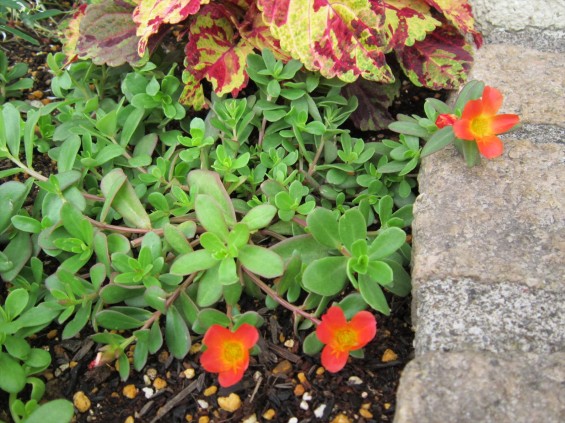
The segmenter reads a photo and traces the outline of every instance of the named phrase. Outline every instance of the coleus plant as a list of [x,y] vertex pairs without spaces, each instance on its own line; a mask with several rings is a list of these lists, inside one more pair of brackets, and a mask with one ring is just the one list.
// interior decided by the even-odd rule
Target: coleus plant
[[392,64],[395,59],[404,73],[414,84],[434,89],[452,89],[464,82],[472,61],[472,47],[465,35],[472,36],[477,47],[482,43],[481,35],[475,28],[471,8],[467,0],[344,0],[337,2],[326,0],[315,1],[295,0],[279,1],[267,0],[98,0],[81,6],[68,23],[65,33],[65,51],[69,60],[91,58],[94,63],[117,66],[126,62],[135,66],[142,65],[171,28],[175,28],[185,53],[183,78],[184,86],[181,101],[197,110],[207,107],[202,82],[207,79],[217,95],[230,94],[235,96],[247,86],[246,57],[255,50],[271,49],[276,58],[286,62],[292,58],[301,62],[307,70],[318,71],[326,78],[336,77],[348,83],[358,82],[349,88],[350,96],[365,93],[365,117],[353,116],[355,123],[363,129],[381,129],[390,119],[386,112],[399,88]]

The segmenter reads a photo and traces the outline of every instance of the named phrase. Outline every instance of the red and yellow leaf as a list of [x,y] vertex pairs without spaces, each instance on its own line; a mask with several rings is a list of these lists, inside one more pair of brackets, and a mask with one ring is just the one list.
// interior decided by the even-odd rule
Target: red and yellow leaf
[[265,22],[269,25],[272,33],[280,42],[282,49],[286,51],[295,59],[300,60],[308,70],[319,70],[322,75],[328,78],[337,77],[347,82],[352,82],[360,76],[370,80],[389,82],[395,78],[385,60],[386,38],[383,32],[383,19],[382,10],[369,0],[258,0],[259,7],[262,11]]
[[157,33],[161,25],[166,24],[176,24],[197,13],[200,9],[201,5],[207,4],[210,0],[141,0],[133,13],[133,19],[137,26],[137,34],[140,38],[138,46],[138,52],[141,57],[147,48],[147,44],[150,36]]
[[418,41],[412,46],[408,46],[397,51],[397,55],[402,68],[413,83],[418,86],[425,86],[432,89],[454,89],[465,82],[473,61],[472,46],[466,41],[464,36],[453,26],[445,22],[422,41]]
[[247,55],[253,51],[253,46],[245,40],[240,37],[232,23],[235,19],[233,11],[219,4],[211,4],[206,6],[194,17],[189,29],[189,42],[185,48],[187,71],[193,77],[186,77],[193,87],[185,91],[182,98],[188,105],[194,102],[189,99],[190,93],[197,93],[201,79],[206,79],[211,82],[215,92],[220,95],[230,93],[235,96],[247,85],[248,76],[245,70]]
[[467,0],[423,0],[427,3],[441,13],[458,29],[463,33],[472,35],[476,46],[480,48],[483,42],[481,33],[475,28],[475,21],[472,12],[471,6]]
[[432,17],[429,6],[420,0],[385,0],[384,5],[386,9],[385,13],[386,19],[385,31],[388,38],[390,51],[400,47],[413,45],[415,41],[420,41],[424,39],[429,32],[433,31],[436,27],[441,25],[441,22]]
[[79,35],[76,44],[76,51],[79,58],[83,59],[90,58],[96,64],[106,64],[110,66],[118,66],[125,63],[134,64],[140,60],[136,48],[138,41],[135,25],[132,19],[133,5],[122,0],[106,1],[88,5],[79,23]]
[[279,40],[273,37],[269,27],[264,23],[262,15],[254,1],[247,11],[245,17],[242,22],[238,25],[238,29],[241,36],[256,49],[259,50],[267,49],[271,50],[276,58],[285,62],[290,60],[292,58],[285,51],[281,49]]
[[80,23],[85,14],[87,5],[85,4],[78,7],[71,18],[64,22],[65,28],[63,32],[63,39],[64,43],[62,49],[66,56],[68,60],[72,60],[72,58],[76,56],[76,47],[79,37],[80,33],[79,29],[80,27]]

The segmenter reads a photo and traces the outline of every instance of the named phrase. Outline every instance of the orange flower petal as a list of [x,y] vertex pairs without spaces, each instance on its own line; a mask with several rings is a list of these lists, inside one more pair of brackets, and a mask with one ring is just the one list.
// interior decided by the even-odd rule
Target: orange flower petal
[[501,107],[503,101],[503,97],[499,90],[495,88],[489,86],[485,86],[482,96],[483,109],[483,113],[487,115],[495,115]]
[[217,347],[208,347],[208,349],[201,354],[200,359],[200,363],[203,368],[208,372],[213,373],[218,373],[227,369],[227,365],[222,358],[221,349]]
[[239,368],[234,370],[230,370],[219,373],[218,381],[222,387],[229,387],[238,383],[243,377],[244,372],[247,368],[247,366],[244,368]]
[[485,137],[477,141],[478,150],[482,155],[488,159],[491,159],[500,156],[503,152],[503,143],[496,135]]
[[203,344],[209,347],[223,343],[226,339],[230,339],[232,335],[232,332],[228,330],[228,329],[216,324],[214,324],[207,330],[202,340]]
[[366,311],[361,311],[354,316],[349,324],[351,328],[357,332],[358,336],[358,344],[356,349],[362,348],[375,337],[377,330],[377,326],[375,317],[370,312]]
[[519,116],[512,114],[503,114],[497,115],[492,117],[491,124],[492,132],[495,134],[500,134],[512,129],[515,125],[519,123]]
[[472,140],[476,138],[470,127],[470,120],[466,119],[460,119],[453,124],[453,130],[456,137],[460,139],[467,140]]
[[253,347],[257,342],[259,338],[259,334],[257,329],[253,326],[249,324],[244,323],[233,333],[233,337],[243,344],[245,349],[249,349]]
[[462,117],[461,115],[462,120],[471,120],[483,114],[483,102],[479,99],[477,100],[472,100],[468,101],[463,110]]
[[337,306],[332,306],[322,317],[322,323],[317,326],[316,331],[317,336],[322,343],[327,344],[333,340],[335,331],[340,328],[347,325],[346,319],[342,309]]
[[332,349],[329,345],[326,345],[322,351],[321,357],[321,361],[324,368],[329,372],[334,373],[342,370],[346,363],[349,355],[348,351],[340,352],[336,351]]

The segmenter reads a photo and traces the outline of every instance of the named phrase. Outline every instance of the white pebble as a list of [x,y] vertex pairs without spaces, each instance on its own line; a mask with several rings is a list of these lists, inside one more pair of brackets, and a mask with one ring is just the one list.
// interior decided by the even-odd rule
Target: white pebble
[[145,385],[151,385],[151,380],[148,375],[143,375],[143,378]]
[[364,391],[361,393],[361,397],[364,399],[368,397],[368,393]]
[[284,344],[285,347],[290,348],[294,347],[294,345],[295,341],[293,339],[289,339],[285,341]]
[[288,422],[289,423],[298,423],[298,419],[295,417],[293,417],[289,419]]
[[304,410],[308,410],[309,408],[309,406],[307,402],[303,400],[300,404],[300,408]]
[[252,414],[252,415],[248,417],[244,420],[243,419],[242,423],[256,423],[258,422],[257,418],[255,414]]
[[350,385],[359,385],[363,383],[362,379],[356,376],[352,376],[348,379],[347,384]]
[[143,391],[146,398],[149,399],[154,395],[154,391],[153,389],[148,387],[146,387],[142,388],[142,392]]
[[309,392],[305,392],[302,397],[302,398],[304,401],[308,401],[312,400],[312,396]]
[[196,401],[198,402],[198,404],[201,409],[206,409],[210,406],[209,405],[206,401],[200,399]]
[[326,406],[326,404],[321,404],[321,405],[317,407],[314,411],[314,415],[318,418],[322,418],[323,417]]

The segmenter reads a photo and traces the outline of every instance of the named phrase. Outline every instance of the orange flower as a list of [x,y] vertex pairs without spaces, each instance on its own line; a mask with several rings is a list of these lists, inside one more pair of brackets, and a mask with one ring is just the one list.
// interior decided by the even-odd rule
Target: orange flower
[[366,311],[362,311],[356,314],[348,324],[341,308],[337,306],[332,306],[322,318],[322,322],[318,326],[316,330],[316,334],[320,341],[326,345],[322,352],[321,358],[322,364],[327,371],[334,373],[340,371],[346,364],[350,351],[354,351],[363,347],[375,337],[376,333],[376,319],[372,314]]
[[497,114],[502,104],[503,98],[502,94],[496,89],[486,85],[481,99],[471,100],[465,106],[461,118],[453,124],[453,128],[455,136],[461,139],[471,141],[476,141],[480,153],[487,158],[493,158],[502,154],[503,150],[503,146],[502,142],[496,135],[506,132],[516,125],[519,121],[519,117],[514,114]]
[[259,336],[257,329],[253,326],[244,323],[234,332],[216,324],[211,326],[206,333],[203,339],[203,343],[207,348],[201,355],[200,362],[203,368],[207,371],[213,373],[219,373],[219,382],[222,387],[228,387],[234,385],[242,379],[243,375],[249,364],[249,350],[255,345],[258,340]]
[[457,118],[457,116],[453,114],[439,114],[437,118],[435,123],[438,129],[441,129],[447,126],[451,126],[452,125],[456,122]]

